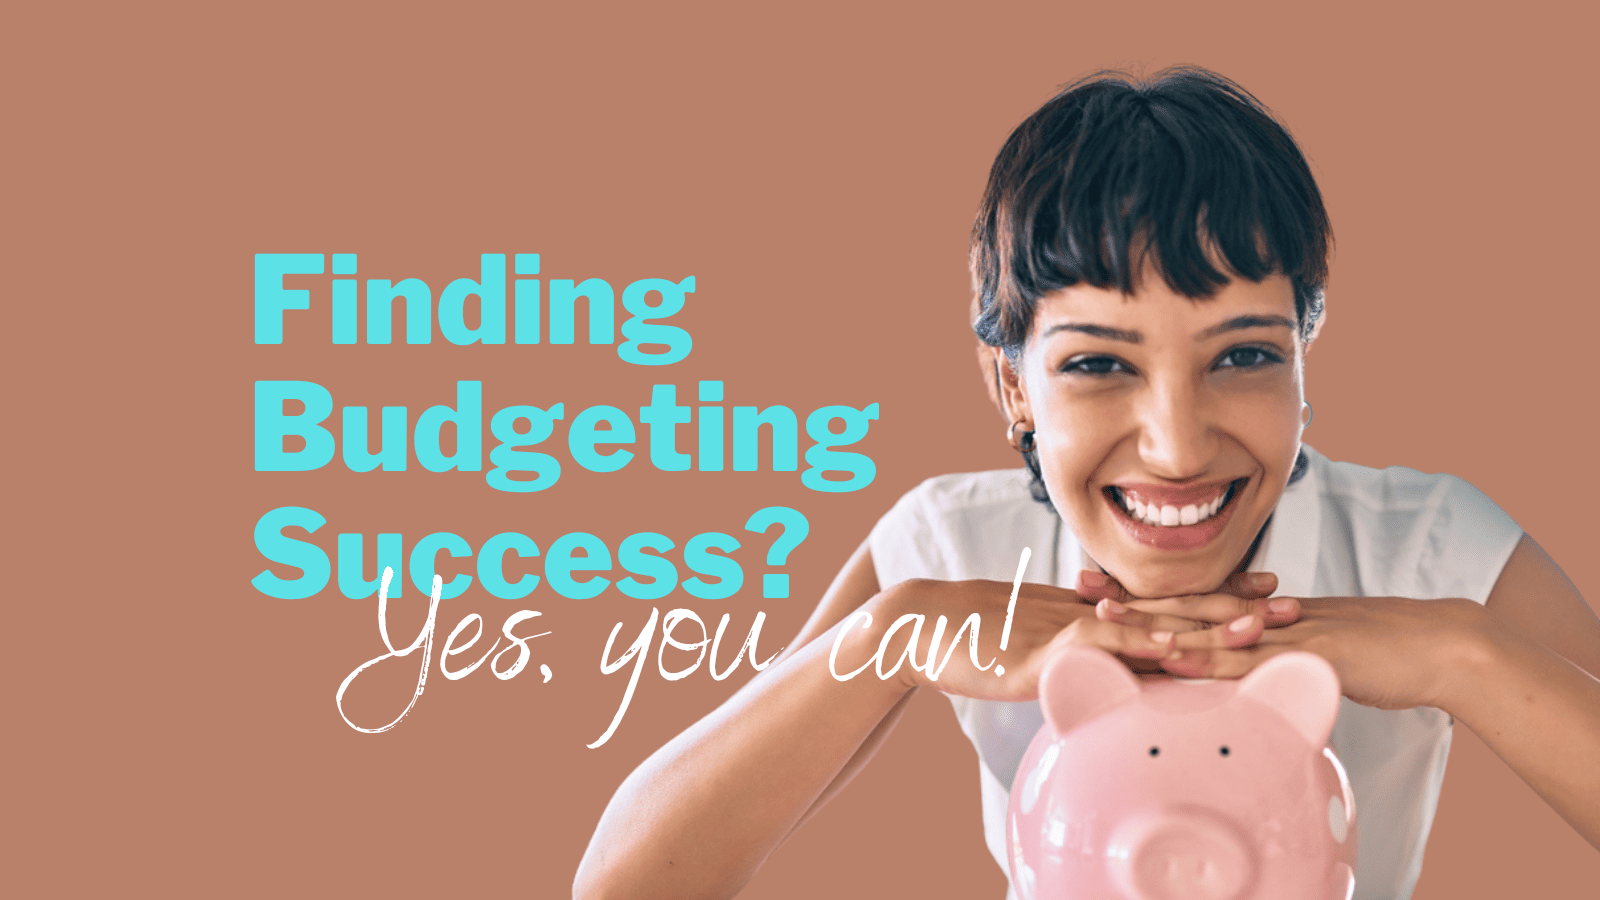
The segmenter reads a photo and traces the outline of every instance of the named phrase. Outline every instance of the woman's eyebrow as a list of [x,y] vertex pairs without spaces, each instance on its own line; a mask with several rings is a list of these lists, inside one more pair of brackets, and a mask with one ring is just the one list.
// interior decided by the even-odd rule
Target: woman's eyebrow
[[1297,327],[1295,321],[1280,315],[1247,315],[1234,317],[1205,330],[1195,337],[1195,341],[1203,341],[1230,331],[1261,327],[1281,326],[1293,330]]
[[1068,323],[1062,323],[1050,327],[1043,337],[1047,337],[1059,331],[1073,331],[1107,339],[1139,344],[1143,342],[1143,334],[1137,331],[1127,330],[1092,324]]

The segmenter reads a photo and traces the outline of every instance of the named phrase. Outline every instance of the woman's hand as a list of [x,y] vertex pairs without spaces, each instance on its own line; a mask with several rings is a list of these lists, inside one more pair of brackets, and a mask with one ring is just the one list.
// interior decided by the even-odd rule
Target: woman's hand
[[1176,636],[1177,653],[1161,662],[1166,672],[1185,677],[1240,677],[1275,654],[1295,649],[1316,653],[1334,665],[1344,694],[1359,704],[1385,709],[1403,709],[1421,706],[1448,708],[1452,672],[1459,674],[1458,662],[1481,643],[1488,613],[1478,604],[1466,599],[1419,600],[1396,598],[1300,598],[1298,622],[1266,630],[1253,647],[1227,648],[1208,646],[1192,632]]
[[1298,602],[1292,598],[1268,598],[1277,588],[1278,580],[1275,574],[1262,572],[1241,572],[1230,576],[1215,593],[1156,599],[1136,599],[1116,580],[1101,572],[1083,569],[1078,576],[1078,593],[1088,602],[1097,603],[1097,614],[1103,619],[1155,629],[1165,629],[1180,632],[1209,628],[1221,624],[1231,624],[1246,616],[1258,615],[1266,628],[1282,627],[1298,619]]
[[[1042,664],[1056,648],[1068,644],[1097,647],[1117,655],[1138,672],[1161,672],[1160,661],[1176,651],[1178,634],[1161,622],[1122,622],[1097,615],[1097,607],[1078,591],[1025,583],[1020,586],[1005,649],[1000,648],[1012,586],[1003,582],[910,580],[883,592],[863,609],[872,619],[857,619],[841,637],[835,668],[838,678],[859,671],[855,677],[897,677],[906,688],[926,686],[948,693],[983,699],[1019,701],[1035,698]],[[1244,630],[1213,629],[1192,646],[1235,648],[1253,645],[1261,632],[1260,616]],[[980,619],[975,650],[972,645],[970,628],[962,629],[974,613]],[[942,616],[946,623],[942,631],[937,624]]]
[[[1101,620],[1153,630],[1169,630],[1179,634],[1209,629],[1213,632],[1203,637],[1181,637],[1175,646],[1245,647],[1254,644],[1264,629],[1282,627],[1298,620],[1300,608],[1295,598],[1269,598],[1279,583],[1275,574],[1242,572],[1229,577],[1215,593],[1159,599],[1134,599],[1115,579],[1098,571],[1084,570],[1078,576],[1078,592],[1084,601],[1096,603],[1096,614]],[[1128,660],[1137,673],[1162,672],[1160,664]]]
[[[1133,599],[1113,578],[1087,570],[1079,576],[1080,595],[1099,600],[1095,612],[1102,619],[1132,626],[1175,631],[1174,651],[1158,663],[1159,669],[1181,677],[1241,677],[1270,656],[1289,650],[1311,651],[1327,659],[1339,674],[1344,695],[1361,704],[1390,710],[1445,704],[1450,665],[1482,635],[1483,607],[1468,600],[1414,600],[1399,598],[1267,598],[1278,584],[1270,573],[1238,573],[1213,594],[1157,599]],[[1219,641],[1213,632],[1219,628],[1250,636],[1252,640]]]
[[[1013,585],[994,581],[948,581],[913,579],[885,590],[863,608],[871,622],[858,619],[840,639],[835,678],[859,670],[857,677],[897,678],[904,688],[927,686],[948,693],[984,699],[1019,701],[1036,698],[1039,672],[1050,650],[1063,642],[1096,646],[1123,657],[1156,661],[1174,651],[1173,634],[1096,619],[1093,608],[1074,591],[1026,582],[1020,586],[1004,651],[1000,647]],[[972,646],[971,628],[962,628],[974,614],[978,617],[976,648]],[[935,636],[941,617],[947,625]]]

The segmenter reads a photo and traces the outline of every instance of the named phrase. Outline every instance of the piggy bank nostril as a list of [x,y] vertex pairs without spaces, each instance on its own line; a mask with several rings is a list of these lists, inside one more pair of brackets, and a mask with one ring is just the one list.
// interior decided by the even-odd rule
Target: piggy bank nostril
[[1127,851],[1116,867],[1116,876],[1125,894],[1138,900],[1237,900],[1255,880],[1256,863],[1244,837],[1229,822],[1205,813],[1170,813],[1153,817],[1121,834],[1119,842]]

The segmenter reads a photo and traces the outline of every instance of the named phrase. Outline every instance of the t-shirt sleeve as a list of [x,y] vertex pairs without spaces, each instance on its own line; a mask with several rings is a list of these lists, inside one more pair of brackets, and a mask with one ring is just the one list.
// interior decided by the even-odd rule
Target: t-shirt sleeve
[[1486,601],[1507,561],[1523,535],[1521,527],[1485,494],[1466,481],[1453,476],[1446,476],[1446,487],[1440,493],[1418,566],[1419,588],[1429,597],[1464,597],[1482,604]]
[[903,496],[877,523],[869,535],[869,545],[880,588],[886,588],[912,578],[951,579],[945,564],[946,553],[941,550],[939,537],[928,512],[929,496],[932,486],[931,482],[925,482]]

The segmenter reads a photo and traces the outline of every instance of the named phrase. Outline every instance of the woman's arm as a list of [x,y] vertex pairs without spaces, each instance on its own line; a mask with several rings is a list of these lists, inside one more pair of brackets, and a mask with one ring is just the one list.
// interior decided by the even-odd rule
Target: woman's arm
[[653,754],[624,781],[605,811],[579,867],[574,886],[574,897],[732,897],[838,779],[847,780],[885,736],[909,692],[900,681],[864,677],[841,683],[831,676],[826,660],[833,643],[831,631],[843,617],[879,592],[870,554],[863,543],[834,581],[812,618],[780,658],[717,709]]
[[1472,729],[1559,814],[1595,847],[1600,848],[1600,679],[1600,623],[1571,582],[1531,538],[1524,536],[1501,574],[1487,602],[1489,625],[1466,648],[1467,662],[1441,706]]
[[[867,762],[916,688],[928,683],[948,692],[989,699],[1024,700],[1036,697],[1038,672],[1056,644],[1073,643],[1095,646],[1131,659],[1159,660],[1171,651],[1174,638],[1131,625],[1101,621],[1075,591],[1025,583],[1018,592],[1006,651],[998,648],[1013,585],[996,582],[915,580],[879,591],[869,550],[863,545],[835,580],[817,611],[782,658],[752,680],[723,705],[652,755],[624,781],[603,815],[577,872],[575,897],[726,897],[737,893],[778,845]],[[923,617],[916,647],[906,647],[910,629],[903,627],[885,651],[884,666],[898,671],[881,679],[870,661],[895,622],[907,616]],[[928,660],[939,617],[948,620],[937,683],[923,666],[894,664],[905,652],[911,660]],[[1205,637],[1218,646],[1244,646],[1261,636],[1262,620],[1255,615],[1243,631],[1209,630]],[[979,621],[976,651],[964,636],[952,650],[957,630],[975,614]],[[829,661],[837,643],[840,673],[866,667],[857,678],[836,679]],[[851,612],[863,608],[870,616],[843,621]]]
[[[1183,632],[1176,637],[1178,652],[1161,664],[1172,674],[1194,677],[1240,677],[1277,652],[1300,649],[1320,654],[1336,667],[1345,695],[1363,704],[1392,710],[1434,705],[1465,723],[1589,842],[1600,849],[1600,679],[1600,623],[1569,580],[1532,540],[1524,536],[1499,576],[1485,606],[1465,599],[1417,600],[1402,598],[1302,598],[1300,621],[1264,632],[1258,646],[1238,650],[1200,647],[1204,632]],[[1134,602],[1141,611],[1185,615],[1189,601],[1181,599]]]
[[1524,534],[1502,571],[1485,605],[1511,625],[1588,673],[1600,677],[1600,622],[1571,581],[1548,554],[1528,535]]

